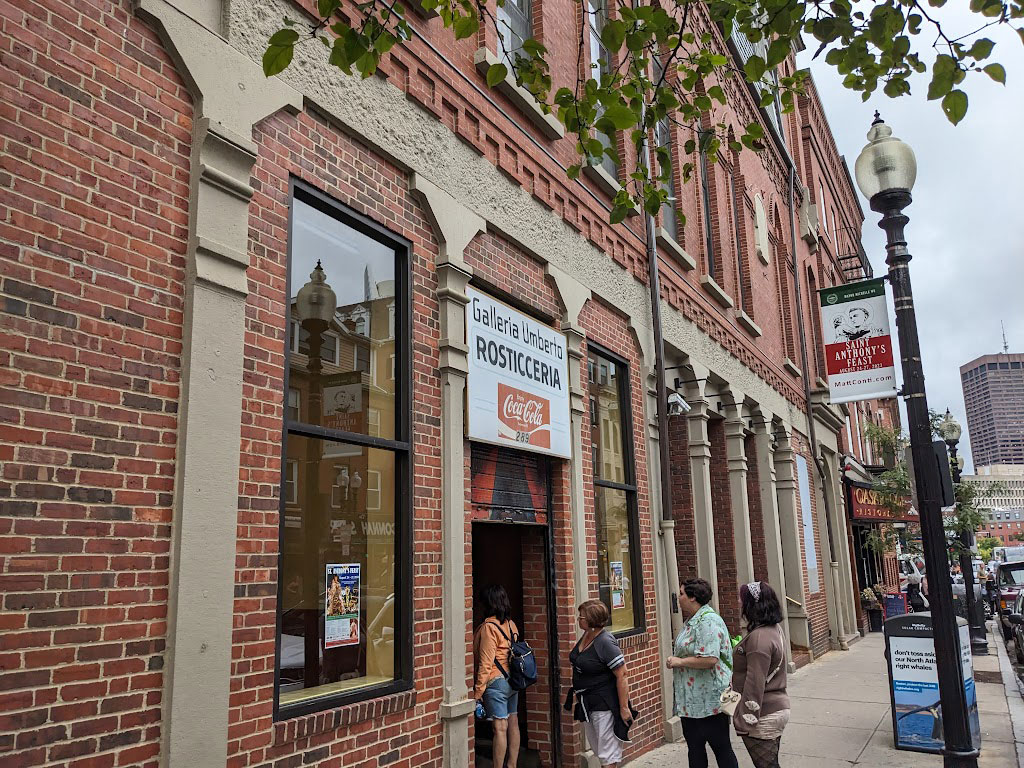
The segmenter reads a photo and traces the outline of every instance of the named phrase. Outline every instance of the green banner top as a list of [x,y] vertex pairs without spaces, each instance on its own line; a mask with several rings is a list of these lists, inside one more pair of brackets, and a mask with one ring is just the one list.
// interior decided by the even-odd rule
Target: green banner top
[[885,295],[884,278],[872,279],[819,290],[821,306],[832,305],[870,297],[881,296]]

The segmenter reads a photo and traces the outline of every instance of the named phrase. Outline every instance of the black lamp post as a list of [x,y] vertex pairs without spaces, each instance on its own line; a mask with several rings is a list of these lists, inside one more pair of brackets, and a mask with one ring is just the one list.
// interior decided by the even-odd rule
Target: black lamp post
[[[974,530],[961,530],[961,570],[964,574],[964,594],[967,605],[967,620],[971,627],[971,653],[977,656],[988,655],[988,641],[986,637],[984,617],[981,602],[974,597],[974,568],[971,564],[971,548],[974,544]],[[946,414],[939,423],[939,432],[949,449],[949,470],[952,474],[954,486],[958,486],[961,481],[961,472],[964,460],[956,454],[956,448],[963,430],[946,408]]]
[[905,227],[909,220],[903,211],[912,201],[911,190],[916,179],[916,159],[910,146],[892,136],[892,131],[877,114],[867,136],[869,141],[856,160],[855,173],[859,189],[869,201],[871,209],[883,215],[879,225],[885,232],[889,281],[892,285],[904,382],[903,393],[906,403],[927,574],[929,578],[929,594],[945,744],[944,763],[947,768],[977,768],[978,752],[972,744],[960,657],[957,625],[953,607],[941,503],[939,468],[934,459],[920,348],[909,271],[910,256],[905,239]]
[[[976,600],[974,590],[975,584],[974,573],[971,561],[971,548],[973,544],[973,531],[965,530],[960,531],[960,540],[961,548],[959,560],[964,580],[967,617],[970,627],[972,655],[987,655],[989,651],[983,617],[979,615],[980,602]],[[950,461],[950,468],[954,485],[958,487],[961,481],[961,459],[958,455],[958,443],[962,433],[962,428],[947,409],[945,414],[938,426],[938,431],[949,449]]]
[[[303,573],[304,639],[304,687],[308,689],[320,685],[320,619],[322,611],[324,567],[318,554],[322,543],[323,515],[320,492],[320,468],[322,456],[322,442],[307,436],[304,479],[305,489],[302,522],[305,562]],[[321,425],[322,403],[322,350],[323,336],[335,314],[337,303],[335,292],[327,282],[325,273],[319,260],[310,275],[310,280],[298,290],[295,300],[296,310],[301,326],[308,334],[308,383],[306,422],[315,426]]]

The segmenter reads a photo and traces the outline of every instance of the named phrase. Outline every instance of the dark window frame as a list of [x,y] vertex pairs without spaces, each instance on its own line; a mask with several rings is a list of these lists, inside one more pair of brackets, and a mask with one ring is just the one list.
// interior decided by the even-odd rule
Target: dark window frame
[[[707,269],[707,275],[715,280],[716,262],[714,250],[714,231],[712,217],[710,189],[710,175],[707,149],[700,145],[699,150],[700,181],[701,185],[702,205],[704,216],[704,229]],[[703,140],[698,143],[703,145]]]
[[289,201],[285,307],[288,314],[293,279],[292,254],[295,207],[291,201],[299,200],[364,235],[386,244],[395,251],[396,332],[395,349],[397,368],[403,374],[395,389],[395,424],[394,440],[326,428],[288,419],[287,394],[289,388],[292,322],[289,314],[286,324],[284,387],[285,397],[281,449],[281,497],[279,509],[277,605],[282,605],[284,584],[281,578],[284,553],[285,503],[283,493],[287,468],[287,439],[292,435],[391,451],[394,455],[395,543],[395,672],[394,679],[383,684],[321,696],[284,707],[280,706],[280,664],[282,615],[279,608],[275,612],[274,692],[272,717],[275,722],[324,711],[413,689],[413,511],[414,459],[412,437],[413,411],[412,407],[411,344],[413,319],[412,250],[412,243],[294,176],[289,181]]
[[729,179],[733,218],[737,273],[737,306],[742,311],[746,312],[746,285],[748,277],[745,273],[744,260],[744,248],[746,244],[746,239],[742,228],[745,208],[742,204],[741,196],[738,190],[738,158],[734,158],[733,166],[729,168]]
[[[621,483],[600,478],[595,461],[590,462],[593,488],[604,487],[622,491],[626,494],[630,549],[630,576],[632,580],[631,592],[635,622],[634,627],[612,632],[615,637],[622,638],[646,632],[646,616],[643,603],[643,572],[640,548],[640,534],[635,455],[635,439],[633,428],[631,389],[629,380],[630,366],[626,359],[588,338],[587,343],[588,378],[587,385],[589,390],[589,366],[595,354],[615,366],[618,383],[619,408],[622,415],[620,428],[623,439],[623,460],[626,479],[631,482]],[[594,411],[590,406],[591,400],[588,392],[589,427],[592,435]],[[593,457],[593,445],[590,451]]]

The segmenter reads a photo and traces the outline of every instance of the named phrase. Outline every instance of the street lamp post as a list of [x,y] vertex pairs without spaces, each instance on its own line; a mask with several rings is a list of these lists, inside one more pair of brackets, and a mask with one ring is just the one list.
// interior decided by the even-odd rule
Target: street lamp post
[[[971,549],[973,542],[973,531],[965,529],[960,532],[960,566],[964,578],[966,611],[970,629],[972,655],[987,655],[989,652],[983,619],[979,614],[980,603],[976,600],[974,588],[975,584],[974,573],[971,561]],[[947,409],[945,414],[938,426],[938,431],[948,447],[950,456],[950,467],[955,488],[961,483],[961,460],[958,454],[958,443],[962,433],[962,428]]]
[[867,136],[869,141],[856,160],[855,173],[859,189],[869,201],[871,209],[883,215],[879,224],[886,234],[888,278],[892,286],[904,382],[903,391],[907,410],[926,568],[929,575],[929,593],[944,735],[944,763],[947,768],[977,768],[978,752],[972,744],[960,657],[956,619],[952,607],[951,580],[941,576],[949,572],[941,503],[939,470],[934,458],[919,340],[909,272],[910,255],[905,238],[905,227],[909,220],[903,211],[912,201],[911,190],[916,179],[916,161],[912,148],[897,138],[877,114]]
[[[312,556],[321,546],[321,509],[319,489],[322,442],[306,436],[305,477],[305,502],[302,514],[302,522],[305,562],[303,577],[304,633],[304,688],[311,688],[320,685],[320,630],[321,581],[322,575],[320,558]],[[306,422],[315,426],[320,426],[322,410],[322,348],[323,336],[334,316],[337,306],[336,294],[327,282],[324,271],[319,260],[310,275],[310,280],[299,289],[295,297],[296,312],[302,328],[308,332],[308,380]]]

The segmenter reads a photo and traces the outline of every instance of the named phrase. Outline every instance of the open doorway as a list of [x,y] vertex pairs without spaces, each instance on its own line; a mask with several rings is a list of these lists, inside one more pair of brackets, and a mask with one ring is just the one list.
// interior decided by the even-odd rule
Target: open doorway
[[[481,589],[489,584],[499,584],[505,587],[511,604],[512,619],[534,651],[538,666],[538,682],[519,695],[517,716],[522,736],[517,768],[549,768],[554,765],[552,722],[551,660],[550,648],[547,576],[546,530],[545,526],[487,522],[475,522],[472,527],[472,551],[474,606],[473,621],[474,629],[484,620],[481,607],[475,598]],[[493,729],[489,722],[477,720],[475,734],[475,768],[503,768],[492,763]]]

